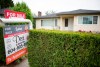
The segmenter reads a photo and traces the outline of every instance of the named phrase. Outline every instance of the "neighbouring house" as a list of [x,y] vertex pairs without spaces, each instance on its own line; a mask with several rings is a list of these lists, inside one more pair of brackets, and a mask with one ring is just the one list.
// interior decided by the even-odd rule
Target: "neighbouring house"
[[4,16],[4,9],[0,9],[0,18],[3,18]]
[[66,12],[62,12],[48,15],[42,16],[41,17],[41,12],[38,12],[39,16],[38,14],[38,17],[35,17],[36,21],[36,29],[55,29],[60,30],[75,31],[81,31],[79,30],[84,31],[90,32],[88,31],[96,32],[100,32],[100,11],[98,10],[88,10],[80,9],[78,10],[70,11]]
[[9,8],[3,8],[5,9],[0,9],[0,18],[4,18],[4,11]]

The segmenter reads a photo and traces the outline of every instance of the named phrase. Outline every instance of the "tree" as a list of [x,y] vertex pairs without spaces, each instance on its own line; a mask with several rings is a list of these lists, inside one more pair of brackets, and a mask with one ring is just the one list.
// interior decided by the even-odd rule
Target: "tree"
[[25,2],[19,3],[19,2],[15,4],[14,7],[9,8],[15,11],[23,12],[26,13],[26,19],[30,19],[33,23],[33,27],[35,28],[35,23],[33,19],[33,17],[31,11],[28,6],[27,6]]
[[56,12],[52,10],[48,10],[50,11],[46,11],[45,14],[47,15],[54,14]]
[[1,9],[6,8],[13,7],[14,5],[13,1],[11,0],[0,0],[0,7]]

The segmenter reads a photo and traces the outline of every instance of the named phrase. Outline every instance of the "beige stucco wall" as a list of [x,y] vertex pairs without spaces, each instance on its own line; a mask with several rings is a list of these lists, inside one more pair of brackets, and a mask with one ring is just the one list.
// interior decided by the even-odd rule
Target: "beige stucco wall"
[[[65,18],[64,17],[56,18],[57,19],[57,27],[59,27],[59,30],[71,30],[71,31],[79,31],[79,30],[82,30],[82,31],[94,31],[94,32],[100,32],[100,15],[91,15],[91,16],[98,16],[98,23],[97,24],[78,24],[79,21],[78,21],[78,18],[79,16],[70,17],[70,18],[68,18],[69,20],[68,20],[68,27],[65,27],[65,23],[64,23],[65,22]],[[36,20],[36,29],[42,29],[43,28],[44,29],[45,28],[45,29],[55,29],[51,27],[41,27],[41,21],[42,19],[38,19]],[[53,18],[54,20],[55,18]],[[80,15],[81,16],[81,15]]]
[[[57,28],[58,26],[57,30],[71,30],[72,32],[73,28],[73,21],[74,23],[73,18],[68,18],[68,27],[65,27],[65,20],[66,18],[61,17],[59,18],[55,18],[53,19],[57,19]],[[51,27],[42,27],[41,24],[41,20],[44,20],[42,19],[37,19],[36,22],[36,29],[55,29]],[[45,20],[47,20],[46,18]]]
[[36,29],[41,29],[41,19],[36,19]]
[[73,31],[73,30],[74,18],[68,18],[68,29],[69,31]]
[[[60,22],[60,30],[66,30],[73,31],[73,26],[74,18],[73,17],[71,18],[65,18],[62,17],[58,20],[60,20],[59,24]],[[68,27],[65,27],[65,19],[68,19]]]
[[63,17],[60,17],[59,20],[58,24],[60,25],[58,25],[60,28],[60,30],[64,30],[64,21]]
[[78,30],[87,31],[100,32],[100,15],[91,15],[94,16],[98,16],[98,23],[96,24],[78,24],[78,17],[80,16],[74,16],[74,26],[73,24],[74,28],[73,26],[74,31],[80,31]]

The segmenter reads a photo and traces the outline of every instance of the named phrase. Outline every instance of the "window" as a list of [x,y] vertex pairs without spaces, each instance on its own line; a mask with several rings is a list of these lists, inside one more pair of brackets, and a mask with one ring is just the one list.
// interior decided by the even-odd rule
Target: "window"
[[79,19],[79,24],[97,24],[98,16],[80,16]]
[[43,19],[45,20],[41,20],[41,26],[51,26],[52,27],[57,26],[57,19]]
[[92,24],[92,16],[86,16],[88,17],[83,17],[83,24]]
[[52,20],[47,19],[49,20],[41,20],[41,26],[54,26],[54,21]]
[[97,24],[98,16],[93,16],[93,24]]

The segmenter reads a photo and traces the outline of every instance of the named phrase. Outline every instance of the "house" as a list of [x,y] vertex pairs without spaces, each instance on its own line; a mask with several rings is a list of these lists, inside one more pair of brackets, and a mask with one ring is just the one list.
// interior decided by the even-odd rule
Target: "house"
[[0,9],[0,18],[4,18],[4,11],[9,8],[3,8],[5,9]]
[[0,9],[0,18],[4,17],[4,9]]
[[88,31],[96,32],[100,32],[100,11],[98,10],[88,10],[81,9],[77,10],[65,12],[62,12],[48,15],[44,16],[41,16],[41,12],[37,13],[39,14],[38,17],[35,17],[36,21],[36,29],[53,29],[62,30],[73,31],[77,31],[82,30],[80,31],[85,31],[90,32]]

